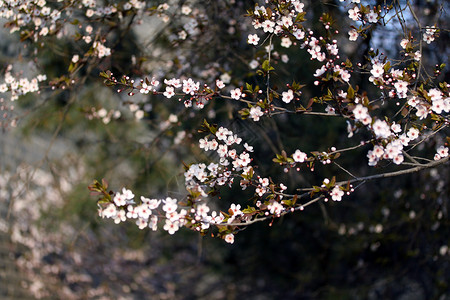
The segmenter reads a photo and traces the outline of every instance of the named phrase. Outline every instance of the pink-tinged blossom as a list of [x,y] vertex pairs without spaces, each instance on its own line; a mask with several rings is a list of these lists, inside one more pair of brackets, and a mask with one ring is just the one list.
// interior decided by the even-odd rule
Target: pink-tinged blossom
[[169,99],[175,95],[174,89],[175,88],[171,86],[167,86],[165,92],[163,94],[165,97]]
[[353,20],[353,21],[357,21],[359,19],[360,15],[360,10],[356,5],[354,8],[349,10],[348,13],[349,14],[349,18]]
[[138,216],[138,212],[135,206],[131,205],[129,205],[127,206],[127,210],[126,217],[129,218],[136,219]]
[[264,195],[266,192],[267,191],[266,188],[265,188],[261,186],[260,186],[256,188],[255,191],[260,197]]
[[326,66],[324,65],[323,64],[321,68],[316,70],[314,75],[312,76],[319,77],[324,74],[327,70]]
[[384,155],[388,158],[392,159],[401,154],[403,147],[403,145],[399,142],[396,140],[386,145],[384,152]]
[[352,41],[356,41],[359,35],[358,31],[356,29],[352,29],[348,32],[349,38],[349,40]]
[[378,14],[372,10],[370,10],[370,12],[366,15],[367,19],[368,22],[371,23],[376,23],[377,21]]
[[291,17],[285,16],[284,15],[278,23],[280,26],[284,26],[284,27],[288,28],[293,25],[293,21]]
[[326,109],[325,107],[325,112],[329,114],[335,114],[335,108],[331,107],[333,106],[327,105]]
[[439,159],[447,157],[449,154],[449,148],[444,146],[441,146],[437,148],[437,153],[435,155],[434,160],[439,160]]
[[401,132],[401,128],[400,124],[398,124],[394,122],[391,126],[391,131],[394,133],[399,133]]
[[241,210],[241,206],[242,205],[238,204],[237,205],[233,203],[232,205],[231,203],[230,209],[233,215],[234,216],[238,216],[243,214]]
[[72,61],[73,63],[77,63],[79,60],[79,55],[77,54],[72,57]]
[[414,140],[414,139],[418,138],[420,133],[419,130],[413,127],[412,127],[408,130],[407,135],[410,139],[410,140]]
[[341,201],[342,199],[343,194],[344,196],[344,191],[343,191],[338,187],[340,186],[336,186],[331,190],[330,194],[332,198],[333,201]]
[[416,51],[414,54],[414,60],[419,61],[420,61],[420,60],[422,56],[422,55],[420,51]]
[[305,32],[303,30],[299,29],[295,30],[293,33],[294,37],[298,40],[304,39],[305,36]]
[[228,130],[229,129],[223,127],[219,127],[219,128],[216,133],[216,135],[218,139],[223,141],[227,139],[228,135],[232,134],[232,132]]
[[152,78],[152,81],[151,79],[150,84],[154,87],[160,86],[159,85],[159,81],[154,78]]
[[100,215],[103,219],[104,217],[108,218],[114,218],[116,216],[117,212],[116,206],[112,203],[107,206],[107,207],[100,211]]
[[144,219],[148,219],[149,217],[152,213],[150,209],[147,204],[144,203],[136,207],[137,212],[139,217]]
[[186,94],[194,95],[199,89],[199,82],[195,82],[190,78],[187,80],[183,80],[183,92]]
[[265,20],[262,24],[262,27],[264,32],[273,33],[274,31],[275,24],[274,22],[269,20]]
[[228,155],[230,158],[235,159],[236,159],[237,155],[237,153],[236,149],[231,149],[230,151],[229,149]]
[[168,219],[167,218],[164,226],[163,229],[167,231],[168,231],[169,234],[172,235],[177,231],[179,230],[179,222],[177,221],[172,222],[172,221]]
[[207,205],[203,203],[203,204],[198,205],[197,207],[196,214],[199,216],[203,217],[207,216],[207,214],[210,210],[210,209]]
[[175,88],[180,88],[182,85],[179,79],[173,78],[171,79],[164,79],[164,83],[167,85],[172,86]]
[[367,156],[369,160],[368,163],[369,166],[375,166],[379,160],[379,158],[375,155],[374,151],[370,150],[369,149]]
[[245,142],[244,147],[246,150],[246,151],[251,152],[255,151],[253,150],[253,146],[251,146],[246,143]]
[[423,40],[428,44],[435,40],[434,34],[436,31],[436,30],[434,26],[430,27],[427,26],[426,32],[423,35]]
[[[398,80],[394,85],[395,88],[398,94],[405,94],[405,96],[407,92],[408,82],[400,80]],[[404,98],[403,96],[402,98]]]
[[393,79],[395,79],[399,78],[403,74],[402,70],[396,69],[391,69],[390,72]]
[[204,149],[204,151],[209,151],[209,146],[207,137],[203,138],[202,137],[199,141],[199,147],[200,149]]
[[399,164],[403,163],[404,159],[404,157],[402,154],[398,154],[400,155],[396,155],[393,159],[393,162],[398,165],[401,165]]
[[117,210],[117,213],[115,217],[113,217],[114,221],[115,224],[119,224],[121,222],[125,222],[127,218],[126,217],[126,213],[124,209],[119,209],[121,210]]
[[218,143],[214,138],[213,140],[209,141],[208,144],[208,148],[211,150],[216,150],[219,144]]
[[288,48],[292,45],[292,40],[291,42],[290,38],[286,37],[282,37],[284,38],[281,38],[281,47]]
[[225,235],[224,239],[225,241],[226,242],[230,244],[233,244],[234,242],[234,235],[230,233],[230,234]]
[[249,34],[248,37],[248,41],[247,39],[248,44],[258,45],[258,43],[260,39],[257,34]]
[[428,90],[428,95],[431,99],[433,101],[437,100],[441,100],[442,98],[442,93],[439,89],[435,88]]
[[381,158],[383,156],[384,152],[384,151],[383,147],[379,145],[375,145],[372,153],[378,158]]
[[241,155],[240,153],[239,160],[239,165],[242,167],[246,167],[251,161],[251,159],[249,153],[242,153]]
[[307,154],[297,149],[293,154],[292,156],[295,162],[303,163],[304,162],[307,160]]
[[222,223],[224,219],[224,217],[221,213],[219,214],[215,211],[214,210],[211,214],[211,223],[218,224]]
[[408,39],[402,39],[400,43],[400,46],[404,49],[406,49],[407,45],[408,45],[409,41]]
[[216,81],[216,85],[218,89],[223,89],[225,86],[224,82],[220,80],[217,79]]
[[420,118],[420,120],[426,118],[431,111],[424,105],[420,104],[416,106],[417,111],[416,112],[416,116]]
[[380,120],[376,120],[372,126],[372,128],[377,138],[388,138],[391,134],[390,128],[386,121]]
[[240,89],[238,88],[231,90],[230,95],[231,93],[231,98],[237,100],[239,100],[242,94]]
[[327,44],[327,49],[330,53],[330,54],[335,56],[338,55],[339,48],[338,50],[337,44]]
[[227,166],[230,165],[229,159],[228,161],[225,157],[222,157],[221,159],[220,157],[219,164],[223,166]]
[[444,101],[443,99],[433,100],[432,103],[431,110],[438,114],[441,114],[444,109]]
[[181,13],[185,15],[189,15],[192,11],[192,9],[187,5],[183,5],[181,8]]
[[342,80],[346,82],[348,82],[349,81],[351,76],[349,72],[345,70],[340,70],[340,75]]
[[136,226],[137,224],[138,228],[142,230],[143,229],[147,227],[148,225],[147,221],[144,219],[141,218],[136,221]]
[[271,214],[278,216],[283,212],[284,208],[279,202],[271,202],[273,203],[269,204],[267,208],[268,208]]
[[264,187],[267,187],[269,184],[269,179],[267,178],[259,178],[259,180],[260,184]]
[[146,204],[148,205],[149,209],[154,209],[158,208],[161,202],[161,200],[156,199],[152,199],[146,198],[142,196],[141,197],[141,201]]
[[262,26],[261,22],[257,19],[253,19],[252,24],[255,29],[258,29],[262,27]]
[[381,77],[384,73],[384,65],[380,63],[375,63],[373,66],[372,70],[370,71],[372,75],[376,78],[377,78]]
[[233,136],[233,143],[238,144],[240,144],[242,142],[242,138],[238,137],[235,133]]
[[151,216],[151,217],[148,225],[151,230],[156,231],[157,229],[158,220],[158,216],[154,215]]
[[260,106],[254,106],[252,107],[251,107],[249,112],[251,120],[252,118],[253,120],[254,121],[259,121],[261,116],[265,115]]
[[111,49],[105,46],[99,42],[95,42],[93,45],[93,49],[94,48],[96,52],[98,57],[101,58],[112,55],[111,54]]
[[449,111],[450,113],[450,97],[448,97],[443,100],[444,101],[443,110],[448,113]]
[[135,196],[131,190],[124,188],[122,188],[122,194],[125,198],[127,200],[132,200],[134,197]]
[[345,99],[347,96],[347,92],[342,91],[344,90],[339,90],[338,92],[338,96]]
[[218,153],[220,157],[226,157],[228,154],[228,146],[226,145],[222,145],[222,144],[218,146],[218,148],[217,153]]
[[297,0],[293,0],[295,1],[292,1],[292,3],[294,7],[294,8],[298,13],[302,13],[303,12],[304,4]]
[[415,96],[411,96],[408,100],[408,105],[413,106],[411,107],[416,107],[420,102],[420,100]]
[[355,119],[360,121],[370,115],[368,113],[368,108],[363,106],[362,104],[357,104],[353,110],[353,112]]
[[282,93],[282,101],[286,103],[290,103],[293,100],[294,96],[293,92],[292,90],[288,90],[288,91]]
[[252,69],[256,69],[259,65],[258,61],[254,59],[251,61],[250,60],[249,67]]
[[218,172],[219,169],[217,168],[219,167],[218,164],[214,163],[210,163],[207,168],[208,168],[208,170],[212,173],[209,173],[213,176],[216,176]]
[[162,208],[166,213],[170,213],[175,211],[176,210],[178,206],[177,204],[177,200],[169,197],[162,201],[165,203],[163,207]]
[[126,197],[120,193],[116,193],[116,194],[113,199],[113,203],[114,202],[116,206],[120,207],[121,206],[125,206],[127,204]]

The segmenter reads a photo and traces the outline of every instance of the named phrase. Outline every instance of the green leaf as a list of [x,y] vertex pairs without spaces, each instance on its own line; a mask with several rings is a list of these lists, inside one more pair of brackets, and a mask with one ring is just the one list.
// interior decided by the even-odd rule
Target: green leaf
[[390,62],[388,61],[384,66],[384,70],[387,74],[391,66]]
[[274,70],[274,68],[270,66],[270,64],[269,60],[265,60],[262,65],[262,67],[263,71],[268,72],[272,70]]
[[256,212],[256,209],[254,207],[248,206],[247,206],[247,208],[242,210],[243,213],[246,214],[252,214]]
[[351,100],[354,99],[355,95],[355,91],[351,85],[349,85],[349,87],[347,91],[347,98]]

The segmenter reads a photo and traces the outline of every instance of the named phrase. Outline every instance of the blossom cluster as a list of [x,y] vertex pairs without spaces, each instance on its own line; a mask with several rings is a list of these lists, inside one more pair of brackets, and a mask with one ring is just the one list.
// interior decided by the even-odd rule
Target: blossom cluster
[[40,74],[35,77],[30,79],[22,76],[12,74],[13,65],[7,65],[2,84],[0,82],[0,94],[9,94],[9,97],[0,97],[0,127],[4,128],[11,127],[15,127],[17,124],[17,117],[14,113],[15,109],[14,102],[22,96],[32,93],[39,93],[42,87],[42,83],[47,80],[47,76],[44,74]]
[[[131,218],[141,230],[148,227],[155,231],[159,222],[164,222],[163,229],[172,235],[182,227],[205,233],[212,226],[218,227],[218,235],[229,243],[234,242],[234,231],[237,226],[246,224],[256,218],[279,217],[283,214],[295,210],[295,201],[285,200],[283,193],[288,189],[284,184],[274,185],[270,179],[256,176],[250,153],[253,152],[253,147],[245,143],[241,147],[242,139],[225,127],[216,128],[208,124],[205,126],[211,130],[211,134],[199,140],[199,147],[206,152],[213,151],[217,156],[219,162],[203,163],[192,164],[186,167],[185,175],[185,184],[188,195],[186,199],[179,200],[168,197],[164,199],[151,199],[141,196],[140,201],[136,200],[133,192],[123,187],[122,192],[117,192],[109,199],[104,197],[99,203],[99,215],[103,218],[111,218],[117,224]],[[259,199],[253,208],[241,209],[241,204],[231,203],[226,213],[213,210],[206,201],[223,186],[231,186],[236,178],[241,178],[240,187],[244,190],[251,186],[255,189],[255,194]],[[308,156],[299,150],[293,156],[296,162],[305,162]],[[89,187],[92,191],[105,193],[99,182]],[[334,200],[340,200],[341,193],[334,190],[330,192]],[[267,200],[262,200],[264,195]]]
[[155,95],[162,95],[169,100],[173,97],[178,96],[178,100],[183,102],[186,108],[195,106],[195,107],[200,109],[204,107],[213,97],[218,96],[221,89],[225,88],[225,85],[223,81],[219,79],[216,80],[214,89],[205,84],[200,87],[200,82],[196,81],[191,78],[182,79],[178,78],[164,79],[164,91],[158,91],[158,87],[160,86],[160,82],[154,77],[150,80],[147,78],[140,80],[138,84],[135,84],[136,81],[128,76],[123,76],[121,80],[117,80],[112,73],[108,71],[101,74],[110,85],[120,86],[117,91],[120,93],[125,90],[131,90],[128,94],[129,96],[133,96],[136,91],[144,95],[151,93]]
[[[281,47],[288,48],[299,43],[301,48],[306,48],[312,59],[321,62],[327,61],[326,65],[316,71],[316,76],[320,76],[327,70],[333,70],[339,74],[346,83],[350,78],[350,73],[341,66],[334,63],[335,60],[339,58],[339,50],[337,44],[337,40],[331,39],[327,36],[323,36],[315,37],[313,31],[304,27],[301,22],[304,22],[304,4],[296,0],[288,1],[283,4],[276,4],[279,6],[272,9],[270,7],[256,6],[253,12],[253,26],[256,30],[262,29],[264,33],[274,34],[281,37]],[[250,34],[248,37],[248,44],[258,45],[261,38],[256,34]],[[322,19],[321,20],[327,30],[331,30],[330,21]]]
[[[245,103],[248,107],[239,111],[243,119],[248,118],[256,122],[275,114],[314,114],[326,117],[342,117],[348,125],[349,139],[362,129],[372,137],[359,146],[373,145],[367,154],[369,166],[377,166],[381,160],[388,160],[398,165],[417,162],[407,152],[426,139],[424,134],[448,127],[450,109],[449,84],[432,84],[421,76],[422,44],[405,32],[400,43],[401,61],[393,63],[373,49],[369,49],[367,63],[354,63],[342,57],[346,51],[338,42],[342,40],[331,14],[323,14],[319,19],[321,28],[312,30],[306,27],[306,7],[300,0],[274,1],[268,0],[248,11],[251,27],[242,26],[248,44],[264,49],[250,59],[244,57],[245,65],[257,70],[251,73],[256,86],[231,77],[233,71],[216,64],[208,70],[194,70],[199,76],[179,75],[191,65],[187,63],[175,74],[151,70],[155,75],[143,77],[148,71],[139,70],[138,78],[133,75],[116,78],[110,71],[100,73],[107,85],[116,87],[118,92],[125,92],[130,96],[137,94],[146,99],[148,95],[159,95],[167,99],[177,98],[186,107],[202,108],[211,100],[217,98],[230,100],[238,105]],[[188,195],[181,200],[171,198],[153,199],[142,197],[138,201],[130,190],[124,189],[110,197],[104,195],[100,202],[99,216],[113,219],[116,224],[132,218],[140,228],[150,227],[155,230],[159,221],[164,222],[164,229],[172,234],[182,226],[205,233],[213,225],[217,227],[219,236],[229,242],[234,241],[235,226],[262,218],[274,218],[301,207],[299,199],[319,194],[319,198],[340,201],[343,195],[351,190],[332,180],[326,180],[308,195],[286,195],[287,187],[282,183],[276,184],[269,176],[255,175],[258,170],[252,159],[253,148],[227,128],[206,125],[208,135],[199,140],[199,147],[213,156],[216,160],[191,164],[185,168],[185,184]],[[167,40],[176,46],[189,37],[199,36],[210,20],[199,10],[184,2],[178,12],[172,3],[164,3],[151,7],[145,2],[136,0],[106,5],[95,0],[67,1],[49,4],[44,0],[34,1],[7,1],[1,3],[1,16],[11,21],[7,24],[12,32],[19,31],[25,41],[41,42],[53,35],[60,39],[74,32],[77,52],[66,55],[70,59],[69,77],[62,76],[60,82],[74,82],[78,71],[88,64],[94,64],[115,53],[110,33],[119,22],[131,15],[139,19],[145,15],[155,15],[165,22],[174,21]],[[293,82],[280,89],[271,80],[280,57],[275,47],[282,52],[304,51],[317,67],[311,74],[316,90],[322,89],[321,96],[313,97],[304,108],[300,84]],[[364,5],[354,0],[341,9],[352,21],[349,39],[354,41],[385,21],[388,14],[393,13],[389,7]],[[286,173],[291,168],[306,166],[313,172],[315,163],[330,164],[347,150],[337,150],[333,147],[327,151],[312,151],[308,154],[296,148],[289,157],[284,150],[273,161],[284,166]],[[238,179],[241,189],[254,189],[252,206],[242,209],[238,203],[231,203],[227,212],[216,212],[206,200],[217,193],[220,188],[231,187]],[[45,74],[32,79],[15,79],[8,68],[4,83],[0,85],[0,92],[11,92],[13,101],[22,95],[39,90],[39,82],[46,80]],[[354,72],[366,73],[380,95],[377,99],[352,84]],[[94,107],[87,110],[86,117],[100,119],[106,124],[122,116],[119,110]],[[143,104],[125,101],[135,119],[143,119],[147,110]],[[420,31],[424,41],[428,44],[438,36],[439,29],[433,26]],[[438,161],[448,157],[448,145],[438,140],[434,160]],[[160,130],[178,122],[177,116],[171,113],[168,121],[159,123]],[[384,115],[383,110],[390,110],[393,105],[403,108],[393,116]],[[183,129],[174,140],[177,145],[187,134]],[[232,32],[237,20],[230,20],[228,32]],[[281,61],[289,62],[288,54],[281,54]],[[316,110],[319,105],[325,107],[326,114]],[[176,57],[181,65],[189,59]],[[211,78],[204,85],[201,78]],[[76,7],[82,13],[74,13]],[[138,65],[134,56],[133,65]],[[96,190],[103,191],[98,185]]]
[[[297,0],[289,1],[266,1],[266,6],[257,6],[249,12],[253,27],[258,33],[248,33],[247,43],[258,47],[262,40],[269,43],[266,48],[266,59],[257,74],[269,77],[273,52],[272,37],[280,36],[280,47],[287,48],[298,45],[321,65],[313,74],[316,78],[315,85],[335,83],[338,88],[336,97],[329,89],[329,94],[313,99],[318,103],[327,102],[326,112],[331,115],[341,115],[349,119],[349,138],[357,128],[366,128],[374,137],[360,146],[372,143],[373,147],[367,154],[369,166],[375,166],[382,160],[391,160],[397,165],[403,164],[409,147],[413,147],[412,142],[420,139],[426,128],[403,120],[398,121],[387,117],[382,118],[375,114],[378,107],[372,104],[378,100],[370,100],[366,94],[356,92],[350,83],[351,73],[359,69],[370,74],[369,81],[378,87],[384,98],[403,102],[421,121],[431,115],[447,127],[449,107],[448,86],[415,89],[417,61],[421,60],[421,53],[411,46],[413,41],[412,37],[406,38],[400,43],[407,59],[411,58],[411,68],[394,68],[388,60],[370,49],[369,65],[358,63],[355,69],[349,61],[341,61],[337,40],[333,37],[340,32],[333,29],[333,21],[330,16],[324,15],[319,19],[328,34],[320,36],[303,26],[304,18],[304,4]],[[255,187],[255,197],[270,199],[263,202],[258,200],[253,210],[241,211],[239,205],[233,203],[229,210],[230,215],[221,214],[222,221],[231,224],[236,218],[241,222],[250,221],[257,216],[277,216],[301,206],[292,205],[293,200],[284,201],[286,187],[283,183],[275,185],[271,179],[257,176],[252,162],[250,146],[238,147],[242,140],[224,127],[212,129],[210,135],[200,139],[199,146],[206,152],[214,152],[219,158],[218,162],[190,164],[185,171],[185,183],[192,206],[198,205],[213,192],[224,185],[232,186],[234,179],[240,177],[241,188]],[[133,81],[126,78],[124,88],[138,89],[143,95],[151,92],[169,98],[180,96],[186,107],[192,106],[193,100],[200,109],[214,96],[246,102],[249,108],[240,111],[241,115],[255,121],[275,110],[286,111],[281,108],[274,108],[273,99],[278,98],[285,104],[291,104],[301,93],[297,84],[287,85],[288,90],[277,92],[267,90],[267,95],[259,88],[248,84],[244,87],[231,87],[228,97],[218,93],[231,81],[225,72],[213,89],[206,85],[201,88],[199,82],[192,79],[164,79],[165,91],[157,91],[158,81],[141,81],[141,85],[135,86]],[[300,170],[300,165],[305,165],[313,171],[315,163],[330,164],[339,157],[340,152],[333,146],[331,151],[311,152],[311,156],[298,149],[289,157],[285,153],[278,155],[273,161]],[[364,6],[356,0],[348,12],[351,20],[363,24],[358,28],[354,28],[348,33],[353,42],[357,37],[387,14],[390,9]],[[314,193],[318,193],[335,201],[340,201],[345,193],[353,190],[326,179],[321,186],[314,189]],[[185,213],[180,213],[186,221],[174,220],[179,224],[192,224],[192,218],[207,224],[208,216],[192,216],[188,207]],[[448,157],[448,149],[442,146],[436,151],[435,160]],[[425,32],[431,36],[438,31],[432,28]],[[114,77],[105,76],[110,82],[119,83]],[[252,63],[256,69],[259,64],[255,59]],[[264,39],[258,30],[269,36]],[[302,108],[301,112],[307,112],[307,108]],[[204,224],[200,230],[207,229]],[[209,211],[209,207],[201,209]],[[348,86],[347,92],[343,91]]]
[[[139,203],[136,203],[135,196],[131,190],[123,188],[121,192],[116,192],[111,202],[99,206],[99,217],[113,219],[116,225],[129,219],[134,220],[139,229],[143,229],[148,227],[153,230],[157,230],[159,221],[164,221],[163,229],[172,235],[184,226],[196,231],[205,231],[209,229],[211,225],[219,225],[226,226],[234,221],[235,218],[243,215],[239,205],[231,204],[229,210],[230,215],[215,211],[211,211],[211,208],[204,202],[195,204],[190,207],[184,206],[179,200],[169,197],[162,199],[151,199],[141,196]],[[234,236],[231,230],[226,229],[220,236],[228,243],[234,243]]]
[[13,101],[17,100],[20,96],[39,91],[40,87],[39,88],[39,83],[47,80],[47,76],[45,74],[41,74],[31,79],[25,78],[19,78],[15,76],[11,73],[13,67],[12,65],[8,65],[6,72],[4,76],[4,82],[0,84],[0,93],[10,92],[11,94],[10,100]]

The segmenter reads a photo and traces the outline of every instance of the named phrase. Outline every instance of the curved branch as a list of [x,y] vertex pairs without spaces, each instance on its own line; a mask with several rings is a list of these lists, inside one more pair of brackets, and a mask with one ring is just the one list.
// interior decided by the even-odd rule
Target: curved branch
[[447,163],[450,159],[450,155],[448,157],[435,161],[425,164],[420,165],[412,168],[396,171],[368,176],[358,178],[346,181],[341,181],[336,183],[336,185],[342,185],[347,183],[348,182],[352,183],[354,182],[358,182],[371,180],[381,178],[385,178],[398,176],[413,173],[418,172],[425,169],[436,167],[443,164]]

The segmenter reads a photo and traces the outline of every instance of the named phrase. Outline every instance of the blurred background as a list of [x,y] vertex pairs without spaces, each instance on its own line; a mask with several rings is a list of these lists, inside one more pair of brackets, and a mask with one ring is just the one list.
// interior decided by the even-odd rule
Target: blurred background
[[[0,136],[0,299],[377,299],[450,299],[449,202],[449,165],[396,178],[367,182],[340,203],[317,203],[298,213],[251,226],[238,234],[233,245],[183,229],[174,236],[161,231],[140,230],[132,223],[116,225],[97,216],[96,197],[90,195],[87,187],[95,179],[105,178],[115,191],[124,186],[145,197],[183,197],[185,193],[182,162],[189,163],[212,160],[198,148],[199,128],[204,119],[229,128],[255,147],[254,157],[260,172],[292,187],[307,187],[338,174],[347,179],[339,168],[317,167],[315,172],[285,172],[270,160],[284,149],[289,153],[297,149],[307,152],[330,147],[344,148],[355,144],[364,133],[348,138],[346,121],[315,116],[279,115],[256,122],[240,119],[237,111],[245,107],[225,100],[210,101],[203,110],[187,109],[178,101],[152,95],[129,96],[103,84],[99,71],[110,70],[118,76],[125,74],[137,79],[154,76],[158,79],[185,76],[210,84],[230,76],[229,88],[248,83],[264,85],[253,66],[262,64],[266,50],[247,45],[247,35],[253,31],[250,19],[243,16],[257,1],[168,1],[169,9],[158,9],[159,1],[147,1],[147,8],[157,7],[151,15],[135,8],[98,18],[86,18],[82,6],[72,5],[61,11],[68,21],[54,34],[37,41],[21,40],[18,33],[10,34],[8,27],[2,30],[0,40],[0,67],[3,75],[12,64],[12,74],[30,78],[43,73],[56,89],[45,86],[40,93],[27,94],[12,102],[7,93],[2,94],[2,125]],[[324,11],[333,16],[342,53],[354,62],[364,62],[370,47],[378,48],[390,57],[401,56],[402,25],[395,18],[385,27],[376,25],[366,39],[348,43],[348,7],[338,1],[305,2],[306,26],[319,33],[324,27],[317,21]],[[311,62],[308,53],[297,45],[285,50],[276,39],[274,45],[276,68],[272,83],[281,89],[293,80],[308,86],[303,90],[304,102],[321,92],[313,83],[317,62]],[[449,5],[444,1],[411,1],[423,24],[447,28]],[[434,65],[448,62],[449,30],[441,30],[439,39],[423,48],[423,65],[432,69]],[[88,57],[89,45],[80,41],[88,25],[105,37],[113,55],[99,60]],[[340,163],[356,174],[373,174],[378,171],[367,166],[366,148],[340,158]],[[222,190],[217,207],[228,207],[232,201],[244,205],[251,194],[236,188]],[[433,157],[438,139],[438,135],[419,150],[422,156]],[[365,74],[351,77],[363,89],[374,93]],[[105,1],[97,6],[134,4],[138,2]],[[441,81],[450,79],[448,66],[439,77]],[[84,63],[73,63],[73,55],[79,55]],[[395,5],[405,7],[406,1],[395,1]],[[409,23],[413,18],[405,11],[404,17]],[[179,13],[184,7],[192,9],[189,13]],[[288,62],[283,62],[282,55],[288,55]],[[386,112],[396,109],[387,105]]]

